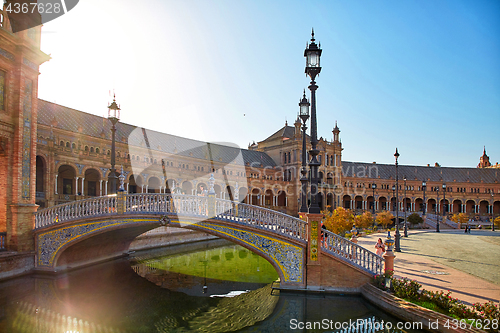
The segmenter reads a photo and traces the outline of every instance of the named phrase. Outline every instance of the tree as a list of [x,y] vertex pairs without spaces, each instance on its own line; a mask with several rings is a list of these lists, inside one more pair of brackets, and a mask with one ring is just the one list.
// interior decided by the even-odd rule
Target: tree
[[422,223],[423,221],[422,217],[418,214],[416,213],[412,213],[412,214],[408,216],[407,221],[412,225],[416,225]]
[[332,212],[327,210],[322,212],[324,215],[323,222],[327,229],[332,232],[338,234],[344,234],[346,231],[351,230],[353,224],[354,218],[353,213],[349,210],[342,207],[339,207]]
[[370,227],[373,223],[373,216],[371,212],[367,211],[366,210],[363,214],[355,216],[354,221],[355,225],[359,228],[363,228],[365,229]]
[[496,227],[497,226],[499,229],[500,227],[500,216],[498,216],[498,217],[494,219],[494,223]]
[[451,217],[451,221],[452,221],[459,224],[467,224],[468,220],[469,220],[468,216],[464,213],[456,213]]
[[377,214],[376,220],[377,224],[382,225],[384,229],[385,228],[393,221],[391,220],[395,218],[394,217],[389,211],[382,211]]

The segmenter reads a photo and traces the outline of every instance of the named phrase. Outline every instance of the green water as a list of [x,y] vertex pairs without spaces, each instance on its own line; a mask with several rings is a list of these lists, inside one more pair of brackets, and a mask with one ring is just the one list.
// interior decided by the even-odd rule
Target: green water
[[[0,332],[16,333],[123,332],[139,333],[182,332],[332,332],[343,331],[330,328],[293,330],[291,323],[321,322],[340,323],[359,320],[396,323],[397,319],[381,311],[360,297],[319,294],[281,294],[272,288],[272,284],[278,277],[273,267],[264,259],[239,246],[231,245],[220,246],[220,242],[207,242],[151,251],[134,253],[130,258],[117,260],[56,276],[27,276],[0,283]],[[372,330],[371,332],[387,332],[387,330]],[[404,332],[393,329],[389,332]]]

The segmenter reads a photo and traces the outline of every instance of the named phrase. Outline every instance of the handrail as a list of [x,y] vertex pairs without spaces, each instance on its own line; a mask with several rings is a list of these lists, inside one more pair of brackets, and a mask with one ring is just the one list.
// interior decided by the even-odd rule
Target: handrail
[[381,257],[357,244],[330,231],[322,229],[323,239],[321,242],[321,247],[325,252],[348,261],[360,268],[374,275],[382,275],[384,259]]
[[[268,230],[272,232],[289,238],[307,241],[307,223],[302,220],[277,211],[265,208],[222,199],[212,199],[215,210],[215,216],[210,216],[209,197],[203,196],[172,194],[143,193],[139,194],[127,194],[123,196],[124,203],[123,214],[146,214],[151,213],[174,214],[204,218],[213,218]],[[83,218],[108,216],[117,214],[118,202],[118,196],[104,196],[75,201],[43,209],[35,213],[35,229]]]
[[54,206],[40,210],[35,213],[35,229],[63,222],[89,217],[100,216],[114,214],[116,211],[116,196],[105,196],[101,197],[97,197],[81,200],[74,201]]

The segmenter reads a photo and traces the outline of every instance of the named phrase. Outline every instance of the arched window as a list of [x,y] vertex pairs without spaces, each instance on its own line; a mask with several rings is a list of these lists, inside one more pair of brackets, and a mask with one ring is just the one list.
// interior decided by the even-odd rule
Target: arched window
[[93,153],[94,151],[94,147],[90,147],[90,152]]
[[107,152],[108,157],[110,155],[111,151],[109,149]]
[[72,143],[72,149],[76,149],[76,144],[74,143]]
[[120,152],[117,152],[117,157],[120,158],[121,156]]
[[99,148],[95,148],[97,149],[95,150],[98,155],[99,153]]
[[66,142],[66,147],[69,148],[70,148],[70,143],[68,142]]
[[60,146],[64,146],[64,141],[60,141]]
[[86,152],[89,151],[89,147],[87,146],[86,145],[84,149]]

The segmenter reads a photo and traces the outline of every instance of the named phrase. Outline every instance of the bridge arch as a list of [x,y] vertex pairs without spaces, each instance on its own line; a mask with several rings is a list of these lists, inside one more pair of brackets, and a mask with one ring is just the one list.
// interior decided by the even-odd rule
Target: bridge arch
[[271,263],[284,283],[294,285],[300,285],[304,283],[305,257],[307,243],[303,240],[293,240],[264,228],[257,230],[251,226],[239,225],[229,220],[225,222],[222,218],[202,219],[190,216],[173,214],[156,213],[132,216],[128,214],[115,215],[111,218],[107,216],[96,218],[84,219],[57,225],[36,231],[37,253],[37,268],[41,270],[56,271],[87,264],[92,258],[98,257],[104,260],[122,255],[127,252],[130,244],[136,237],[145,232],[163,225],[162,216],[168,216],[168,226],[190,229],[205,232],[238,244],[259,255]]

